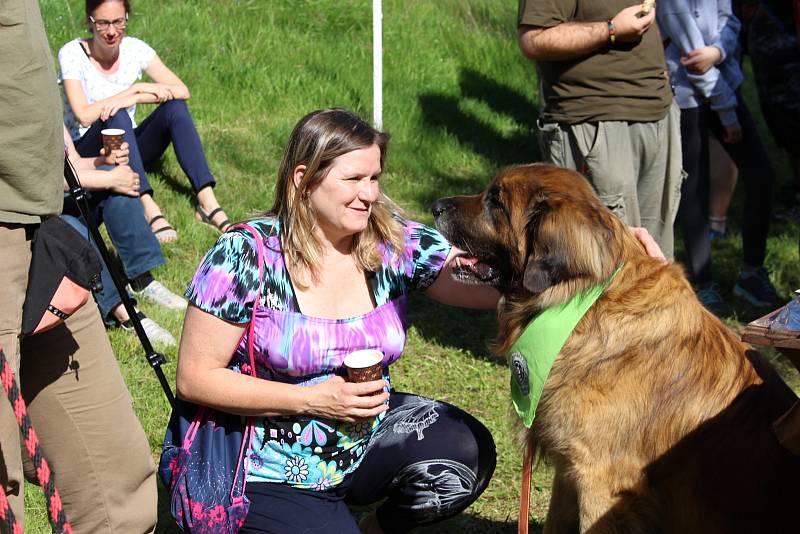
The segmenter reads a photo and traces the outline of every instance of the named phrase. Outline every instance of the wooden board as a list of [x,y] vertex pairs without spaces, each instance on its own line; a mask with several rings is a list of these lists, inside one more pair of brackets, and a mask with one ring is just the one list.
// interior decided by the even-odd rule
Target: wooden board
[[[749,343],[757,345],[765,345],[774,347],[789,359],[800,372],[800,331],[785,331],[777,332],[769,330],[769,325],[783,308],[783,306],[746,325],[741,336],[743,341]],[[795,455],[800,455],[800,400],[797,400],[789,410],[773,423],[776,436],[781,444]]]
[[800,350],[800,331],[770,331],[769,326],[773,320],[784,307],[781,307],[747,324],[744,328],[742,334],[742,340],[752,344],[772,346],[782,350],[782,348]]

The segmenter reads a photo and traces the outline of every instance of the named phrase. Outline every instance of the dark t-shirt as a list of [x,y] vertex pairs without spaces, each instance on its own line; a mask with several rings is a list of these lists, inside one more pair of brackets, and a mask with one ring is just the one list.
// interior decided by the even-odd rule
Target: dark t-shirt
[[[654,23],[639,42],[609,44],[585,56],[568,60],[537,62],[542,85],[541,102],[543,106],[542,118],[548,122],[578,123],[588,121],[605,121],[616,120],[649,122],[659,120],[665,116],[672,101],[671,91],[665,73],[666,67],[661,38],[657,27]],[[634,0],[520,0],[518,24],[547,28],[566,22],[596,22],[610,20],[622,9],[640,3]]]

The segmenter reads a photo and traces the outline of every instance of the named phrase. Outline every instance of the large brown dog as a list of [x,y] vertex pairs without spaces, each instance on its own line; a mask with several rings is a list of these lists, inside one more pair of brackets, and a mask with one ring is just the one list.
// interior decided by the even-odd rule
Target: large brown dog
[[621,265],[610,286],[581,320],[556,359],[544,389],[533,426],[522,434],[528,447],[536,447],[556,468],[545,533],[726,533],[800,532],[800,460],[779,446],[770,424],[792,405],[797,397],[761,357],[738,340],[736,335],[699,304],[680,267],[650,259],[626,227],[599,201],[583,175],[544,164],[515,167],[500,174],[481,195],[444,198],[432,206],[438,228],[448,239],[471,255],[461,258],[460,278],[495,285],[504,295],[499,307],[498,353],[505,355],[531,318],[544,308],[564,302],[581,290],[604,281]]

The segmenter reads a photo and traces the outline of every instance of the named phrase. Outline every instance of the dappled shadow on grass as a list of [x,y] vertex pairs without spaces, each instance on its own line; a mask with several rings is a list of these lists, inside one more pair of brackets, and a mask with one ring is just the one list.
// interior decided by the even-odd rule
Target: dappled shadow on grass
[[[538,113],[538,105],[527,96],[508,86],[501,84],[479,72],[472,69],[461,70],[459,86],[463,97],[482,100],[496,113],[511,117],[518,123],[530,129],[534,127]],[[525,144],[520,147],[533,151],[525,153],[538,156],[538,146],[534,139],[530,139],[526,136]]]
[[445,196],[477,194],[484,190],[494,176],[487,174],[469,174],[459,175],[434,172],[429,180],[418,185],[414,190],[415,202],[419,204],[427,216],[431,216],[430,208],[434,202]]
[[[537,161],[540,157],[534,130],[538,108],[530,95],[526,95],[473,69],[461,69],[459,84],[459,94],[423,93],[418,97],[422,114],[423,127],[453,136],[463,148],[486,159],[496,170],[515,164]],[[493,175],[471,173],[463,175],[433,171],[429,186],[418,187],[413,193],[417,202],[426,207],[443,196],[459,194],[472,194],[480,192],[492,180]],[[466,103],[482,110],[481,116],[470,110]],[[512,126],[502,131],[499,125],[506,123]]]
[[[538,112],[536,104],[525,95],[478,72],[471,69],[462,69],[459,86],[461,94],[457,96],[434,93],[420,94],[419,99],[425,125],[429,127],[441,129],[454,135],[464,147],[484,157],[498,166],[505,166],[510,164],[535,161],[539,159],[539,151],[533,130]],[[511,118],[519,127],[511,134],[505,134],[496,127],[472,113],[462,109],[461,100],[470,99],[478,101],[490,109],[496,120]]]
[[460,99],[454,96],[428,93],[420,96],[420,103],[426,124],[432,127],[437,127],[456,136],[462,146],[500,166],[538,160],[538,150],[533,136],[527,132],[514,134],[508,138],[491,125],[475,116],[461,110],[459,105]]
[[505,363],[503,359],[493,355],[490,349],[490,345],[497,331],[497,324],[494,310],[474,310],[443,305],[424,296],[412,293],[410,297],[408,318],[411,326],[415,327],[422,338],[445,347],[456,348],[468,352],[478,358],[501,364]]
[[[162,183],[168,187],[174,192],[179,195],[193,199],[195,195],[188,177],[181,172],[179,178],[167,172],[164,163],[163,155],[159,160],[153,163],[146,168],[147,175],[158,175],[161,179]],[[155,197],[159,192],[154,188]]]

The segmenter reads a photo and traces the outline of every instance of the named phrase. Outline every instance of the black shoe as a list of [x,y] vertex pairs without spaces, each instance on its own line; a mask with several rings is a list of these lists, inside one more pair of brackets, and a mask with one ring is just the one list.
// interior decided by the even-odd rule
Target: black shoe
[[734,295],[746,300],[754,306],[765,308],[776,308],[784,303],[771,282],[767,271],[763,266],[754,271],[742,273],[733,289]]
[[704,287],[696,290],[696,295],[703,306],[709,311],[718,317],[730,315],[731,311],[729,306],[722,297],[719,291],[719,286],[715,283],[711,283]]

